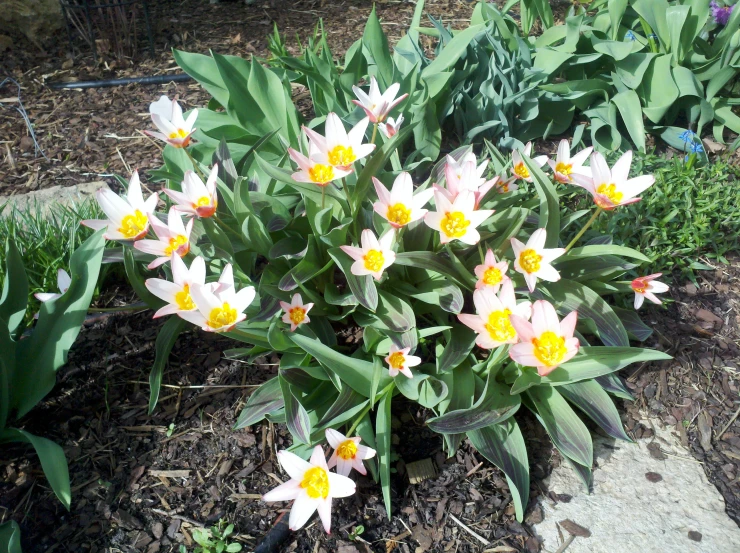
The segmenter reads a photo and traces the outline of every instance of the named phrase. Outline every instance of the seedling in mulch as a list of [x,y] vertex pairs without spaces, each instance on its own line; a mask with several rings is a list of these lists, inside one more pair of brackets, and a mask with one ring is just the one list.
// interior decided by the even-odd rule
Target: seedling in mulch
[[168,438],[171,437],[174,431],[175,426],[174,423],[170,423],[166,432],[166,435]]
[[[193,551],[193,553],[207,553],[238,552],[242,550],[242,545],[234,542],[229,543],[227,539],[233,532],[234,528],[234,524],[228,524],[226,520],[221,519],[216,526],[214,526],[209,529],[194,529],[192,533],[193,538],[198,545]],[[184,545],[180,545],[179,553],[187,553],[187,549]]]
[[355,541],[359,539],[361,535],[365,530],[364,526],[362,525],[357,525],[359,526],[355,526],[349,534],[348,537],[351,541]]

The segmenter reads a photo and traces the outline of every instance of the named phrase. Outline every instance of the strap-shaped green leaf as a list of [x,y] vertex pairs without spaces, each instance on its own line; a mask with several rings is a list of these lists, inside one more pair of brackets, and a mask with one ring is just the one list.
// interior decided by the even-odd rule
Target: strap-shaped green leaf
[[550,178],[526,155],[522,154],[522,158],[533,180],[539,199],[539,228],[545,228],[547,232],[546,247],[551,248],[558,246],[560,227],[560,212],[558,194]]
[[378,294],[373,277],[369,275],[358,276],[351,273],[351,267],[353,263],[350,257],[339,248],[331,248],[328,253],[345,276],[351,292],[360,304],[370,311],[375,312],[378,305]]
[[286,425],[294,438],[305,444],[310,444],[311,440],[312,425],[308,413],[291,389],[290,385],[281,374],[278,378],[285,406]]
[[437,359],[437,368],[438,372],[448,372],[458,367],[468,356],[474,347],[477,334],[463,325],[455,325],[450,332],[450,337],[442,353]]
[[10,520],[0,525],[0,551],[11,553],[22,553],[20,538],[20,528],[14,520]]
[[587,380],[562,386],[557,389],[569,402],[577,407],[587,415],[603,429],[606,433],[615,438],[628,441],[632,441],[625,431],[616,407],[606,391],[594,380]]
[[149,374],[150,392],[148,414],[152,414],[159,398],[160,391],[164,369],[172,349],[180,334],[186,327],[186,321],[177,316],[171,316],[161,328],[157,336],[155,344],[155,359]]
[[393,388],[391,388],[380,398],[378,406],[376,420],[375,434],[379,465],[379,471],[384,503],[389,521],[391,517],[391,482],[390,478],[391,458],[391,403],[393,395]]
[[15,335],[23,321],[27,307],[28,295],[28,281],[21,254],[13,241],[8,240],[6,246],[5,267],[5,279],[3,283],[2,295],[0,295],[0,324],[6,327],[10,335]]
[[369,55],[368,64],[374,64],[377,68],[377,78],[380,84],[386,88],[393,84],[394,68],[387,39],[378,19],[374,4],[364,30],[362,41],[367,53]]
[[250,396],[244,408],[240,414],[234,427],[235,431],[257,423],[264,419],[266,415],[274,412],[284,407],[284,401],[278,377],[274,377],[263,384]]

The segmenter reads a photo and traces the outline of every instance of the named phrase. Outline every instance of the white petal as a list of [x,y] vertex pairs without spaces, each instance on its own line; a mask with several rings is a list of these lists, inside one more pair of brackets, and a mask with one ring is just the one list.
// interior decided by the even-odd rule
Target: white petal
[[58,269],[57,280],[58,289],[63,293],[68,289],[71,283],[71,278],[69,274],[62,268]]
[[269,491],[262,497],[263,501],[269,502],[286,501],[295,499],[302,491],[299,480],[290,480]]
[[346,436],[335,430],[328,427],[325,432],[326,439],[330,446],[335,449],[339,447],[341,443],[347,440]]
[[328,473],[330,488],[330,493],[332,497],[339,498],[346,497],[354,494],[356,490],[356,485],[352,480],[344,476],[332,473]]
[[294,531],[298,530],[303,527],[317,509],[319,502],[318,500],[310,498],[306,493],[301,493],[296,498],[292,507],[289,518],[289,528]]
[[300,482],[303,478],[306,471],[312,468],[310,463],[302,459],[293,453],[286,450],[282,450],[278,452],[278,459],[281,466],[290,477]]

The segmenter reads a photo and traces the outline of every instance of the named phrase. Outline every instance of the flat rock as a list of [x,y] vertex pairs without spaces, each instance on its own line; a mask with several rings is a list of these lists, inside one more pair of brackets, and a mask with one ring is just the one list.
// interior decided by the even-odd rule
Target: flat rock
[[18,194],[11,196],[0,196],[0,206],[3,206],[7,201],[8,204],[1,213],[7,215],[14,206],[20,210],[32,208],[37,204],[45,215],[52,207],[59,204],[66,205],[79,204],[92,197],[97,190],[103,188],[108,188],[107,184],[103,181],[96,181],[94,182],[65,187],[59,185],[23,194]]
[[[533,525],[534,531],[543,538],[545,550],[556,551],[561,543],[556,524],[568,520],[589,530],[591,537],[577,537],[567,549],[567,553],[609,553],[635,551],[642,553],[735,553],[740,552],[740,528],[725,514],[725,505],[721,495],[707,479],[700,465],[668,429],[660,429],[660,421],[642,421],[645,426],[655,428],[655,436],[648,440],[641,440],[634,444],[594,436],[594,451],[595,463],[593,493],[588,494],[575,472],[565,463],[558,467],[545,482],[552,493],[573,496],[571,501],[555,503],[544,495],[540,500],[544,514],[543,522]],[[567,539],[568,531],[561,529],[563,536]],[[662,455],[652,454],[659,449]]]

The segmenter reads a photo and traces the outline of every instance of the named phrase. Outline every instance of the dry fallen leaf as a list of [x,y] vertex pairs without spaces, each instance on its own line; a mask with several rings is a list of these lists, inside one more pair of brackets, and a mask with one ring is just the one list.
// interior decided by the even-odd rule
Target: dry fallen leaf
[[591,532],[586,528],[568,519],[566,519],[559,522],[559,523],[566,531],[572,535],[587,538],[591,536]]

